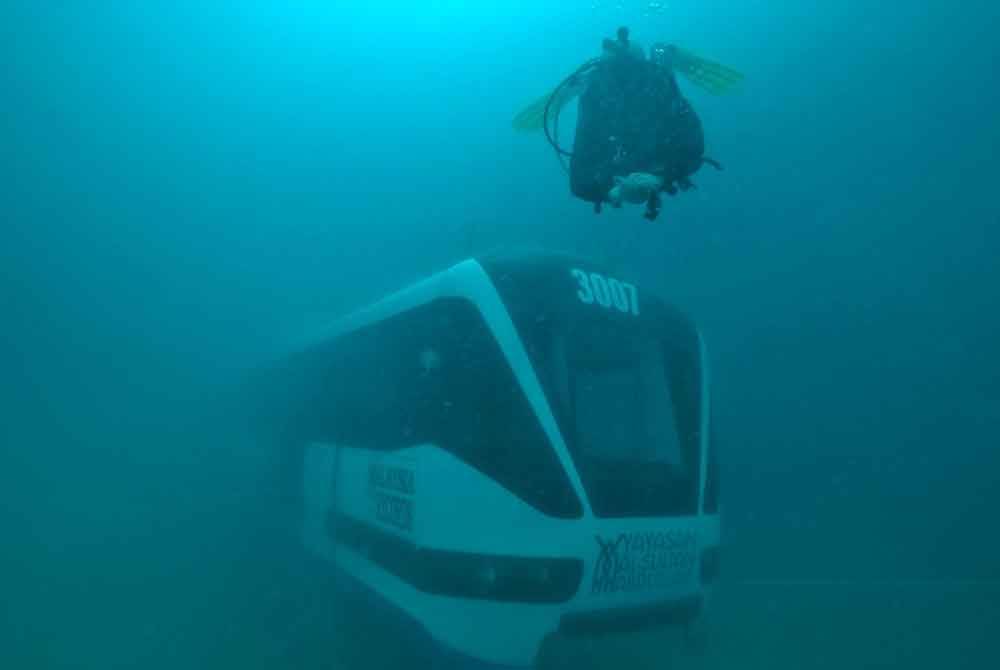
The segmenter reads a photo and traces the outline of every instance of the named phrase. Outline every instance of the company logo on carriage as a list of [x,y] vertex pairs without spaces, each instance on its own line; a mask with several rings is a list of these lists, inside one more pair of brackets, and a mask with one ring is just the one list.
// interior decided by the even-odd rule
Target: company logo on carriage
[[411,468],[372,463],[369,466],[369,491],[374,507],[373,513],[376,520],[404,531],[412,531],[414,512],[415,474]]
[[592,594],[609,594],[657,589],[692,582],[696,577],[697,533],[693,531],[676,530],[672,531],[622,533],[610,538],[595,536],[599,549],[592,582]]

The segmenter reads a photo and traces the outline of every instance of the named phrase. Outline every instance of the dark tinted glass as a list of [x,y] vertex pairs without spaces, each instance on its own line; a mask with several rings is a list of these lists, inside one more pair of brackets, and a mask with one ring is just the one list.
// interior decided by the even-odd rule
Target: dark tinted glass
[[684,422],[680,415],[683,396],[691,390],[675,379],[677,362],[659,339],[634,335],[591,324],[580,324],[570,336],[556,335],[557,342],[565,339],[566,345],[557,345],[555,357],[567,391],[559,404],[573,459],[582,478],[595,515],[607,517],[686,515],[695,513],[699,473],[699,453],[697,439],[688,439],[680,429]]
[[[615,277],[583,260],[565,257],[542,257],[535,260],[488,260],[485,264],[512,317],[541,380],[596,516],[693,515],[697,509],[697,485],[700,468],[700,354],[696,330],[688,319],[622,278]],[[592,283],[581,293],[581,275],[607,286],[627,286],[616,301],[596,290],[600,284]]]
[[308,422],[310,437],[369,449],[392,450],[423,443],[436,444],[486,475],[541,512],[556,517],[575,518],[583,511],[553,450],[499,346],[477,309],[468,301],[456,298],[438,300],[341,338],[310,356],[318,382],[309,405],[317,410]]

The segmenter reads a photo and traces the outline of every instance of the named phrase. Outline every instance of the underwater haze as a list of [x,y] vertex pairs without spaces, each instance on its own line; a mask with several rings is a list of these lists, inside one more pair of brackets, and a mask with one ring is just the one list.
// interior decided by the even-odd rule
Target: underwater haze
[[[324,597],[324,578],[301,569],[273,489],[274,457],[239,432],[228,392],[249,371],[334,317],[461,259],[491,250],[530,247],[575,252],[626,270],[699,321],[709,348],[723,479],[724,556],[709,646],[691,658],[628,662],[630,647],[609,648],[573,662],[572,668],[689,667],[1000,667],[1000,486],[1000,239],[997,3],[735,0],[507,2],[28,2],[12,0],[0,7],[0,73],[3,95],[0,249],[1,348],[0,668],[366,668],[393,665],[346,643],[342,617]],[[747,76],[738,92],[717,98],[680,81],[704,122],[708,153],[726,168],[695,175],[698,190],[667,199],[655,223],[632,206],[599,214],[569,194],[568,179],[542,136],[513,131],[512,117],[588,59],[621,24],[641,43],[668,40],[735,67]],[[630,646],[660,644],[637,635]]]

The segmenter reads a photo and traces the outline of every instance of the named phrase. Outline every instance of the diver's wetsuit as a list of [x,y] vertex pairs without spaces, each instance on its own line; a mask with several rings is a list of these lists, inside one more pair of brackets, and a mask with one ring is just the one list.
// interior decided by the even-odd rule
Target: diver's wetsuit
[[[691,186],[689,179],[703,164],[704,139],[701,121],[681,92],[671,69],[626,53],[622,53],[600,59],[589,76],[586,87],[580,97],[575,142],[570,163],[571,191],[579,198],[594,203],[597,212],[605,201],[617,175],[623,177],[635,172],[646,172],[662,177],[665,191],[674,194],[679,186],[683,191]],[[647,218],[655,218],[659,205],[658,194],[649,200]]]

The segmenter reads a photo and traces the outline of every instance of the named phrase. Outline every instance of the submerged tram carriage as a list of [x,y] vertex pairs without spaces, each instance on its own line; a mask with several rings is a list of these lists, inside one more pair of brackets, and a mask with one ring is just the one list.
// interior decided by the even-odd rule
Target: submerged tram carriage
[[301,504],[302,539],[310,551],[332,563],[347,590],[380,613],[378,618],[414,647],[415,662],[432,667],[531,667],[548,636],[589,634],[692,621],[700,615],[717,567],[719,539],[718,483],[711,437],[707,365],[701,336],[689,319],[636,286],[577,258],[550,256],[466,260],[351,315],[282,360],[281,370],[296,383],[287,453],[293,454]]

